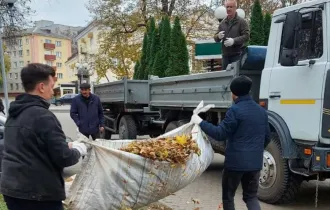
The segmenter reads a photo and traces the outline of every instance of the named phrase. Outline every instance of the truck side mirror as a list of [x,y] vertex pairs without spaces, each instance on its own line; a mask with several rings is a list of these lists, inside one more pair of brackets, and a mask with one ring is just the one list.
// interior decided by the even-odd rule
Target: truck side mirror
[[285,21],[283,26],[281,50],[280,63],[283,66],[294,66],[298,64],[298,49],[300,37],[300,32],[302,25],[302,14],[298,11],[293,11],[288,13],[287,13]]

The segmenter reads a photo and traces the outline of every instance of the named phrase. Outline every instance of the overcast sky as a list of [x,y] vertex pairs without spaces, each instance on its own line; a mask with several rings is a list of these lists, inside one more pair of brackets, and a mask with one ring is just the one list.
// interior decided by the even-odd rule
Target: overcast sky
[[88,11],[85,6],[88,0],[31,0],[31,7],[36,13],[31,17],[32,21],[41,20],[48,20],[53,21],[58,24],[61,24],[73,26],[86,26],[91,19],[90,15]]

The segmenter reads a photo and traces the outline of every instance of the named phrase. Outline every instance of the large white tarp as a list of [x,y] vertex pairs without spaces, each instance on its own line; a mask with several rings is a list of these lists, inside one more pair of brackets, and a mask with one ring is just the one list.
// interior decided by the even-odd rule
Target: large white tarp
[[[65,202],[68,206],[70,210],[99,210],[136,209],[157,201],[183,188],[194,181],[198,177],[207,169],[213,159],[214,153],[212,147],[205,134],[201,131],[200,127],[191,123],[188,123],[157,138],[188,134],[192,134],[193,140],[196,141],[201,151],[201,155],[191,154],[186,164],[173,166],[173,163],[156,161],[132,154],[118,149],[132,142],[132,140],[118,140],[112,141],[100,139],[93,142],[88,142],[92,147],[88,154],[82,161],[82,168],[73,182],[68,194]],[[213,106],[203,106],[203,102],[193,111],[197,113],[206,111]],[[86,137],[80,134],[80,140],[87,141]]]

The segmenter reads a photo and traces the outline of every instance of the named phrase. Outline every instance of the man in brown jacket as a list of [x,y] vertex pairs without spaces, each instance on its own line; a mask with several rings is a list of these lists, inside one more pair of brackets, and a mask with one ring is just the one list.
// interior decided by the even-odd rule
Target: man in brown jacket
[[250,33],[249,27],[246,21],[242,18],[238,16],[236,12],[237,4],[236,0],[227,0],[225,5],[227,12],[227,17],[221,21],[217,32],[214,37],[215,41],[218,42],[222,41],[222,69],[225,70],[228,64],[239,60],[241,56],[242,50],[245,44],[249,41]]

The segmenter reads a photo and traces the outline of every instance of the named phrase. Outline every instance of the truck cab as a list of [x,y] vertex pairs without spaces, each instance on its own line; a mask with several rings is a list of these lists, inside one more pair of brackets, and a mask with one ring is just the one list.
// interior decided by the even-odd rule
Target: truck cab
[[[330,37],[330,1],[319,0],[304,3],[280,9],[274,12],[273,16],[264,69],[262,72],[260,86],[259,103],[267,109],[269,114],[269,120],[273,135],[271,143],[265,151],[264,160],[264,165],[260,182],[259,198],[269,203],[283,202],[292,200],[297,191],[302,180],[318,179],[324,180],[330,177],[330,76],[329,55],[330,42],[326,37]],[[278,159],[279,154],[283,160]]]

